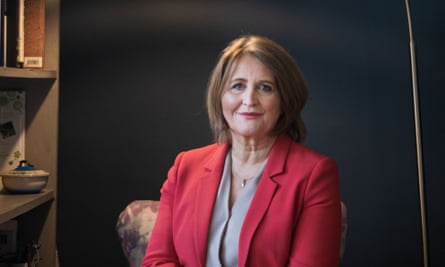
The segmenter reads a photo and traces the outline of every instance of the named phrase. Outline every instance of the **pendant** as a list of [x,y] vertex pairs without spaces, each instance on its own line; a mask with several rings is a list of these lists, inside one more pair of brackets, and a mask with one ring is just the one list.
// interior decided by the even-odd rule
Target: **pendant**
[[243,189],[245,187],[247,180],[248,179],[242,179],[241,186]]

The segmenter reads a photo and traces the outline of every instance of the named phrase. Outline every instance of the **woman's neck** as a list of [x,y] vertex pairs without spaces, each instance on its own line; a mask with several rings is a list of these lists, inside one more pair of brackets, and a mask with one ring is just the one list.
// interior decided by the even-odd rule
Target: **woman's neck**
[[254,139],[250,139],[241,137],[233,138],[232,141],[232,162],[245,165],[245,164],[252,165],[260,164],[266,160],[273,145],[277,137],[273,136],[274,137],[266,137],[260,140]]
[[250,181],[263,167],[268,157],[270,151],[275,141],[276,137],[271,137],[269,138],[265,138],[261,140],[255,140],[243,138],[232,138],[232,145],[230,153],[231,161],[231,189],[229,206],[232,207],[242,190]]

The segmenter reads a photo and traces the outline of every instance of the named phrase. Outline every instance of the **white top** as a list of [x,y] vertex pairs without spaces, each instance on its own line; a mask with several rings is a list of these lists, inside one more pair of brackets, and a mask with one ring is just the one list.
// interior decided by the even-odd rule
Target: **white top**
[[238,267],[238,248],[239,238],[244,219],[249,207],[264,169],[265,162],[257,174],[247,183],[230,210],[229,205],[231,182],[231,158],[229,152],[226,156],[224,168],[221,181],[219,187],[213,213],[208,240],[208,247],[206,263],[207,267]]

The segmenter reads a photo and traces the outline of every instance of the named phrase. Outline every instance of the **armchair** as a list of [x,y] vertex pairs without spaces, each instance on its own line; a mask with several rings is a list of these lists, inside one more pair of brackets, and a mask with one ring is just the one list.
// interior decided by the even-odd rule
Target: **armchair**
[[[135,200],[129,204],[120,214],[117,221],[116,228],[117,233],[122,246],[123,252],[127,259],[130,267],[139,267],[143,259],[148,241],[150,237],[153,226],[156,219],[159,205],[159,201],[149,200]],[[340,254],[340,258],[342,258],[346,241],[347,227],[347,207],[343,202],[341,203],[342,211],[342,233]]]

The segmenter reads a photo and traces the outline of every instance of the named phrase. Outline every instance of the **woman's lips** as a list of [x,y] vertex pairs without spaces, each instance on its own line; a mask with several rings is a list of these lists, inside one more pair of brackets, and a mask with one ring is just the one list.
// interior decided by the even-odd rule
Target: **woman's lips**
[[255,119],[262,115],[262,113],[256,112],[238,112],[239,115],[247,119]]

